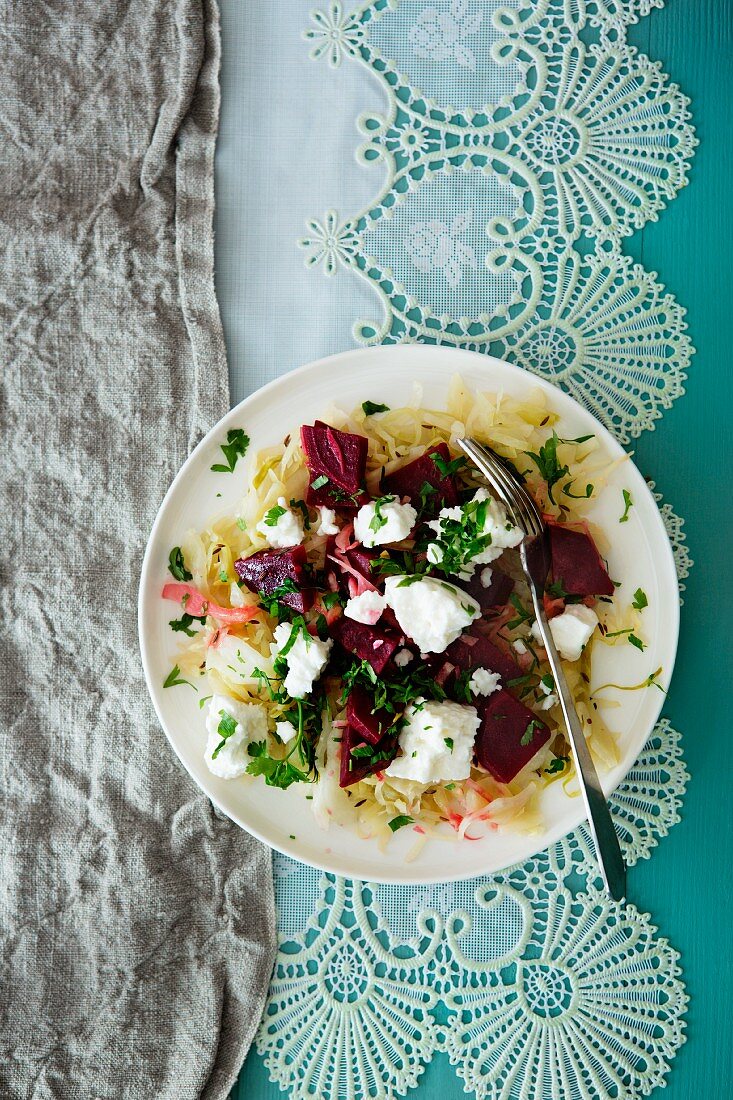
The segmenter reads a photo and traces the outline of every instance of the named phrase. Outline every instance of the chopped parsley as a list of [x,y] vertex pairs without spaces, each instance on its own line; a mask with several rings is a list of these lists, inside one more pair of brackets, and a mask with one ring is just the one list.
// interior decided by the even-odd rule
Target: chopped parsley
[[310,530],[310,518],[307,503],[301,499],[290,499],[290,507],[299,510],[303,517],[303,523],[305,530]]
[[456,474],[466,465],[467,461],[465,457],[460,456],[450,461],[446,461],[439,452],[430,452],[430,457],[438,470],[442,477],[450,477]]
[[619,523],[624,523],[628,521],[630,508],[633,506],[633,500],[631,494],[627,489],[623,489],[624,510],[623,513],[619,519]]
[[545,773],[550,775],[559,773],[563,771],[569,762],[569,758],[565,756],[555,756],[550,762],[548,767],[544,769]]
[[376,533],[388,523],[388,518],[382,514],[382,507],[393,502],[394,498],[392,495],[378,498],[374,502],[374,515],[369,525],[371,531]]
[[397,585],[398,588],[407,587],[425,579],[423,574],[412,574],[404,577]]
[[528,746],[534,739],[535,731],[542,728],[543,723],[537,719],[532,719],[528,724],[525,731],[520,740],[520,746]]
[[473,569],[475,565],[474,559],[483,553],[492,543],[492,533],[487,528],[487,519],[491,523],[489,512],[490,501],[486,499],[473,499],[460,506],[458,518],[443,516],[437,521],[432,521],[434,534],[428,547],[429,561],[446,574],[460,574],[467,569]]
[[192,579],[192,574],[186,567],[184,557],[180,546],[176,546],[170,551],[168,568],[170,572],[177,581],[181,582],[185,582]]
[[534,617],[532,613],[524,607],[516,594],[512,593],[509,598],[509,601],[512,605],[517,613],[517,618],[513,619],[507,623],[507,628],[513,630],[523,623],[532,621]]
[[418,498],[419,503],[418,507],[419,511],[424,510],[427,505],[428,499],[430,496],[435,495],[438,491],[436,487],[425,481],[422,485],[419,491]]
[[633,633],[633,628],[626,628],[624,629],[607,633],[603,636],[606,638],[612,638],[627,635],[627,641],[641,651],[643,651],[646,647],[645,643],[637,636]]
[[287,509],[280,504],[269,509],[266,513],[263,521],[265,525],[274,527],[276,526],[280,518],[286,514]]
[[545,592],[553,598],[564,599],[568,594],[565,589],[561,579],[557,579],[552,582],[545,585]]
[[311,489],[316,490],[325,487],[329,482],[329,478],[325,475],[319,475],[311,484]]
[[178,665],[175,665],[164,681],[163,686],[165,688],[169,688],[185,684],[192,687],[195,691],[199,690],[189,681],[182,678],[180,674],[181,671]]
[[388,826],[393,833],[399,829],[413,823],[414,819],[407,815],[399,815],[388,821]]
[[571,487],[575,482],[570,481],[563,486],[561,491],[567,496],[573,499],[585,499],[590,498],[594,490],[594,485],[591,483],[586,484],[585,492],[580,494],[576,494],[570,491]]
[[637,610],[642,610],[648,606],[648,599],[645,593],[641,588],[637,588],[633,596],[632,607]]
[[308,702],[298,699],[292,701],[294,706],[281,717],[292,724],[297,732],[284,758],[271,757],[268,753],[266,742],[254,742],[247,747],[251,759],[247,767],[248,774],[264,776],[266,785],[286,789],[295,782],[316,782],[318,775],[315,760],[315,747],[322,728],[322,697]]
[[196,630],[191,628],[193,623],[204,624],[206,620],[205,616],[198,617],[189,615],[188,613],[184,613],[180,619],[170,621],[169,626],[175,632],[184,632],[188,637],[192,637],[196,634]]
[[227,739],[236,733],[237,723],[236,718],[223,709],[219,711],[220,719],[217,730],[218,735],[223,739],[217,745],[212,753],[212,760],[217,758],[218,754],[225,745]]
[[446,746],[451,753],[454,749],[454,739],[450,737],[444,737],[443,739]]
[[[553,488],[560,480],[569,474],[569,467],[565,464],[561,464],[557,454],[557,449],[560,444],[567,444],[571,443],[580,444],[592,438],[592,434],[583,436],[573,439],[563,439],[553,430],[551,437],[540,447],[538,452],[525,451],[525,454],[532,459],[537,467],[541,477],[547,483],[548,497],[553,503],[557,503],[553,496]],[[573,484],[569,481],[563,490],[568,496],[574,495],[567,492],[568,485]],[[587,496],[591,495],[586,492]]]
[[238,460],[246,454],[250,441],[243,429],[236,428],[227,431],[227,443],[220,446],[226,460],[226,464],[216,463],[211,466],[211,470],[215,472],[233,472]]
[[362,403],[362,408],[366,416],[369,416],[390,411],[388,406],[385,404],[376,403],[368,400]]

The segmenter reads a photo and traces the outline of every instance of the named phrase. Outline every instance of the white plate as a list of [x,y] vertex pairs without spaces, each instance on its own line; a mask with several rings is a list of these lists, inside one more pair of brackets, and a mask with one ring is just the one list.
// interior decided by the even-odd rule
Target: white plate
[[[190,687],[163,689],[163,681],[172,667],[180,640],[167,628],[176,608],[160,598],[169,553],[189,528],[202,529],[213,516],[235,512],[244,488],[242,462],[233,475],[210,472],[212,463],[222,460],[219,446],[231,427],[245,428],[254,450],[280,442],[286,433],[320,416],[332,401],[348,410],[368,399],[396,407],[409,401],[414,380],[423,384],[425,407],[444,408],[448,383],[457,371],[472,388],[520,395],[537,386],[546,391],[551,407],[560,415],[559,434],[569,437],[595,432],[610,461],[623,453],[621,447],[589,413],[557,388],[505,362],[476,353],[431,346],[390,346],[350,351],[304,366],[262,388],[230,412],[201,442],[178,473],[159,510],[145,554],[139,597],[139,627],[145,676],[159,719],[176,754],[198,784],[230,818],[272,847],[299,860],[334,873],[367,880],[398,883],[426,883],[455,880],[502,869],[539,852],[579,825],[584,816],[580,797],[570,798],[556,782],[541,795],[545,830],[532,836],[496,832],[477,842],[460,842],[446,825],[446,840],[431,841],[413,863],[403,861],[415,838],[411,829],[397,832],[384,853],[346,828],[319,829],[299,784],[280,792],[255,779],[226,781],[211,775],[204,762],[204,716]],[[615,472],[589,515],[606,532],[610,545],[610,574],[624,583],[619,596],[628,602],[637,586],[645,590],[650,604],[643,614],[643,630],[650,647],[642,653],[630,646],[596,647],[594,682],[638,683],[661,665],[660,684],[666,689],[673,668],[678,634],[679,609],[678,586],[671,549],[655,502],[637,468],[628,460]],[[622,762],[601,778],[606,792],[613,791],[631,768],[657,719],[663,699],[661,691],[649,688],[634,692],[613,692],[621,705],[603,713],[608,725],[616,731]],[[631,491],[634,503],[627,523],[618,523],[623,508],[622,487]]]

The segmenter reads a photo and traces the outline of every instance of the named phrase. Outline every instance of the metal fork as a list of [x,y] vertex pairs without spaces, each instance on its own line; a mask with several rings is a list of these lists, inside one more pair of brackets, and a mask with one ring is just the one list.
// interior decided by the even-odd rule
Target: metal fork
[[526,534],[519,547],[522,565],[529,584],[536,619],[552,671],[569,738],[575,756],[579,784],[587,813],[601,875],[608,892],[614,900],[621,900],[626,895],[626,870],[607,800],[603,792],[563,670],[544,609],[543,596],[550,565],[547,528],[533,498],[514,472],[492,451],[470,438],[457,440],[459,446],[485,477],[506,509],[511,521]]

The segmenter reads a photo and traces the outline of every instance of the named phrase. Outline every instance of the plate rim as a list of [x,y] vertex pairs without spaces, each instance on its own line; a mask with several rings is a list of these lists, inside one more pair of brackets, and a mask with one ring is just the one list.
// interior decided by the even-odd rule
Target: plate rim
[[[146,686],[159,723],[179,762],[193,782],[228,819],[271,849],[319,871],[344,877],[355,877],[324,849],[321,862],[307,858],[293,846],[277,843],[224,807],[216,793],[189,770],[164,717],[158,701],[157,684],[153,682],[151,657],[143,622],[146,605],[145,595],[153,569],[153,546],[163,524],[167,507],[191,468],[197,464],[198,457],[227,426],[231,420],[238,419],[251,402],[261,399],[288,382],[328,365],[336,366],[345,359],[367,359],[395,353],[396,344],[380,344],[367,347],[349,349],[305,363],[280,375],[254,391],[230,409],[206,432],[176,473],[160,503],[148,535],[141,567],[137,603],[138,642]],[[633,459],[595,414],[573,396],[550,381],[507,360],[468,349],[422,344],[399,345],[400,353],[407,357],[424,355],[427,350],[457,361],[469,359],[477,367],[497,366],[532,385],[537,385],[551,397],[556,393],[592,418],[602,434],[604,445],[618,457],[627,456],[639,474],[655,507],[658,527],[675,587],[670,628],[673,635],[673,644],[667,677],[667,686],[654,711],[645,745],[657,724],[674,671],[679,645],[680,614],[678,577],[672,547],[656,501]],[[543,829],[540,845],[527,855],[485,873],[480,870],[460,871],[449,877],[427,873],[418,875],[370,874],[368,881],[388,885],[425,886],[448,882],[467,881],[485,874],[498,874],[546,850],[580,827],[586,819],[581,806],[578,820],[568,826],[560,822]],[[634,766],[643,750],[643,746],[626,771],[609,784],[607,774],[600,778],[607,799],[620,786]],[[456,370],[446,370],[446,385],[460,369],[456,364]]]

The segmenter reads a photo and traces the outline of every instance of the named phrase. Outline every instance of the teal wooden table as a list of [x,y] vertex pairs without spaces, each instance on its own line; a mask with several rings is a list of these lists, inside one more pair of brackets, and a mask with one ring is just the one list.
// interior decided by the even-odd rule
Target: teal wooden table
[[[685,520],[694,566],[687,584],[677,668],[664,712],[681,733],[691,781],[683,808],[683,819],[652,855],[629,873],[629,895],[641,910],[647,911],[680,953],[690,998],[688,1039],[675,1060],[668,1081],[668,1100],[733,1098],[733,951],[731,931],[733,904],[733,797],[731,793],[731,750],[730,692],[733,669],[733,596],[731,493],[733,366],[731,323],[733,319],[733,221],[731,217],[733,162],[733,0],[670,0],[665,10],[655,10],[629,31],[629,40],[652,59],[658,59],[692,101],[693,118],[700,142],[692,167],[690,184],[659,218],[630,239],[625,248],[659,277],[687,310],[691,337],[696,349],[685,394],[635,445],[636,460]],[[226,202],[219,203],[217,274],[236,394],[242,393],[243,358],[239,314],[248,287],[232,277],[237,261],[227,250]],[[243,108],[234,95],[246,32],[246,6],[232,0],[223,3],[223,133],[231,132],[230,119]],[[258,1055],[251,1052],[233,1094],[239,1100],[274,1100],[283,1094],[269,1080]],[[435,1057],[412,1095],[458,1100],[463,1088],[442,1056]]]

